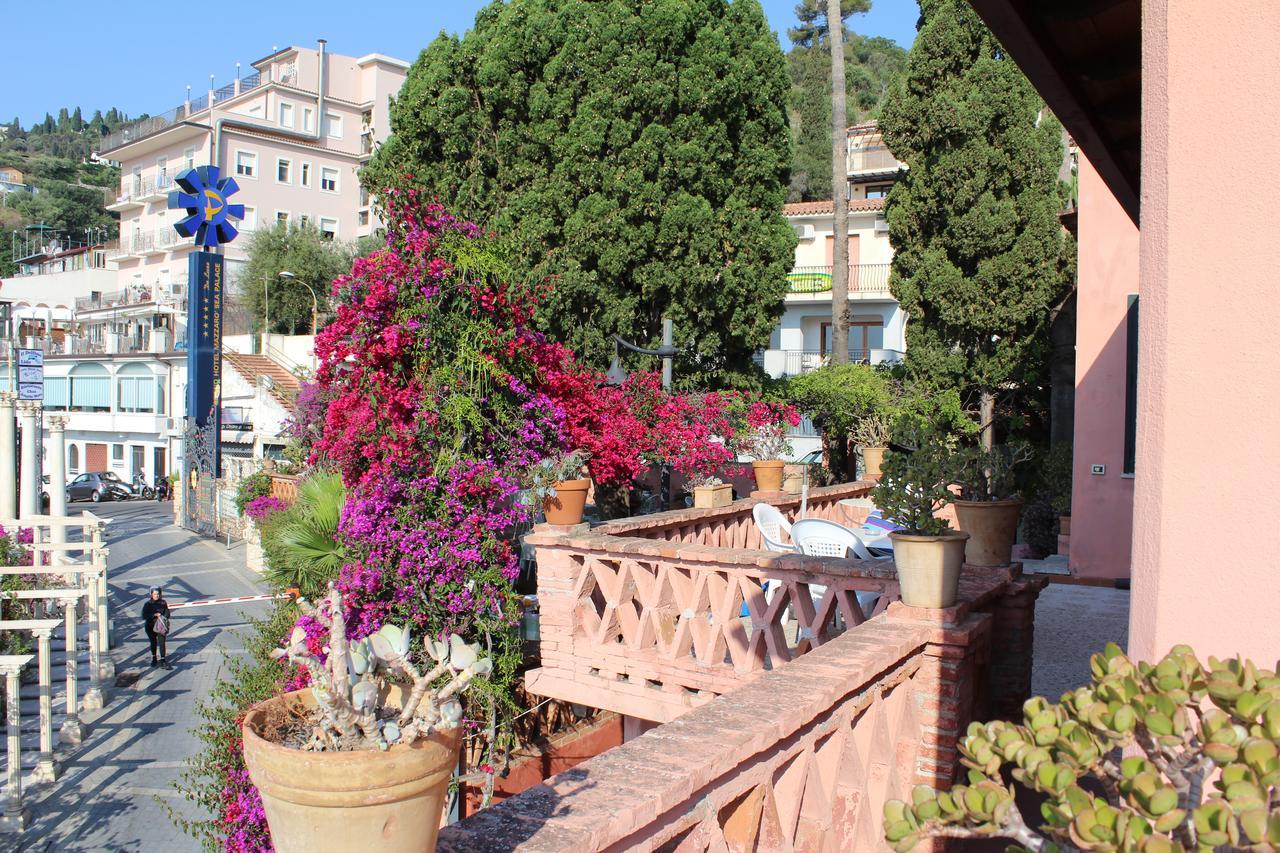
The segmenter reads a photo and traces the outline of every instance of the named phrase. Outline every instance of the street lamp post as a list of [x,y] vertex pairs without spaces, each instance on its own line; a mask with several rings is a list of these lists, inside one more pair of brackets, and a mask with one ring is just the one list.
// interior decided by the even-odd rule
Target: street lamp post
[[[670,318],[663,318],[662,344],[657,350],[638,347],[615,334],[614,339],[616,343],[631,351],[641,354],[659,356],[662,361],[662,388],[669,392],[671,388],[674,356],[681,350],[673,345],[673,326]],[[661,490],[662,511],[668,510],[670,503],[670,480],[671,470],[669,464],[665,463],[661,466]],[[610,377],[625,376],[615,355],[614,365],[610,369]],[[618,371],[613,370],[616,365]]]
[[312,317],[312,336],[316,336],[317,330],[318,306],[318,299],[316,293],[312,287],[293,273],[288,271],[280,271],[279,277],[288,281],[299,283],[306,287],[312,297],[313,304]]

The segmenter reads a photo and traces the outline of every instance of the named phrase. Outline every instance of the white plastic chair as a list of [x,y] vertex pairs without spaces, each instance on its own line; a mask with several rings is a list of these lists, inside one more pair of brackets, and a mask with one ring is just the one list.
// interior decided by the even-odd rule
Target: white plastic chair
[[[858,559],[874,559],[872,555],[855,532],[835,522],[817,518],[798,520],[791,528],[791,539],[799,548],[800,552],[807,555],[845,558],[851,556]],[[864,615],[870,615],[879,599],[879,593],[859,591],[855,593]],[[826,591],[826,586],[810,585],[810,591],[821,600]]]
[[810,556],[847,557],[851,551],[853,557],[859,559],[872,559],[872,555],[857,534],[848,528],[835,522],[824,519],[811,518],[799,520],[791,527],[790,534],[792,540],[802,553]]
[[792,526],[777,508],[767,503],[758,503],[753,508],[752,512],[755,523],[765,544],[766,549],[774,552],[791,553],[796,553],[800,549],[794,544],[782,542],[784,533],[791,539]]

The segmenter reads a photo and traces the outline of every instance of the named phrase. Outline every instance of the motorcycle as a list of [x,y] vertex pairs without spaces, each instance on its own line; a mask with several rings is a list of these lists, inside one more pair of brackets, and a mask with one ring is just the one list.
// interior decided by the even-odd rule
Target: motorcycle
[[135,475],[133,482],[133,486],[135,495],[145,500],[152,500],[155,496],[155,490],[151,487],[146,485],[145,481],[141,475]]
[[168,479],[157,477],[153,494],[156,501],[165,501],[169,500],[170,494],[170,485]]

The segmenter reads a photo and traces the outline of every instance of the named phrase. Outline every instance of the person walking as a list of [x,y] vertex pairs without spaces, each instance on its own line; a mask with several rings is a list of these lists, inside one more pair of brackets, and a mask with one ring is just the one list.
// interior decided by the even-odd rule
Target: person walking
[[[166,658],[166,638],[169,631],[169,606],[164,599],[161,587],[151,587],[149,600],[143,605],[142,616],[145,630],[149,640],[152,660],[151,666],[172,669]],[[157,648],[160,654],[157,659]]]

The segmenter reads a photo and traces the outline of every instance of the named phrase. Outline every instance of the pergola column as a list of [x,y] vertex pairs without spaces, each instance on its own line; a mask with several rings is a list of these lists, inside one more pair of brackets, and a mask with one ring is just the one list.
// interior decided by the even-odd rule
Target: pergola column
[[37,653],[39,682],[40,755],[33,774],[35,780],[41,782],[52,782],[57,779],[58,769],[54,756],[52,724],[51,641],[53,627],[32,629],[37,642]]
[[41,443],[39,433],[39,405],[30,401],[19,401],[18,406],[22,431],[21,464],[19,502],[19,515],[24,519],[39,513],[39,498],[41,491],[40,479],[37,473],[40,447]]
[[0,518],[13,519],[17,517],[17,502],[16,498],[17,480],[16,440],[14,422],[14,411],[15,398],[13,392],[3,391],[0,395]]
[[58,604],[63,608],[65,617],[66,675],[66,715],[60,731],[59,739],[61,743],[77,746],[83,742],[84,729],[79,717],[79,703],[77,677],[78,658],[77,643],[77,606],[79,599],[69,597],[58,600]]
[[[49,446],[48,451],[50,486],[49,492],[50,500],[49,514],[56,518],[63,518],[67,516],[66,493],[66,460],[65,427],[69,419],[65,416],[51,415],[47,417]],[[50,525],[51,542],[58,544],[66,544],[66,526]],[[53,564],[60,564],[66,562],[66,553],[54,551]]]
[[6,733],[7,799],[3,814],[0,818],[0,832],[21,832],[26,826],[28,814],[22,803],[21,756],[21,741],[20,674],[23,667],[32,660],[32,655],[0,656],[0,671],[5,679],[6,717]]
[[90,685],[84,696],[82,706],[83,710],[101,710],[105,705],[107,697],[101,684],[102,664],[102,646],[98,623],[100,618],[98,585],[100,573],[92,570],[80,572],[83,585],[87,593],[87,609],[89,616],[88,642]]

